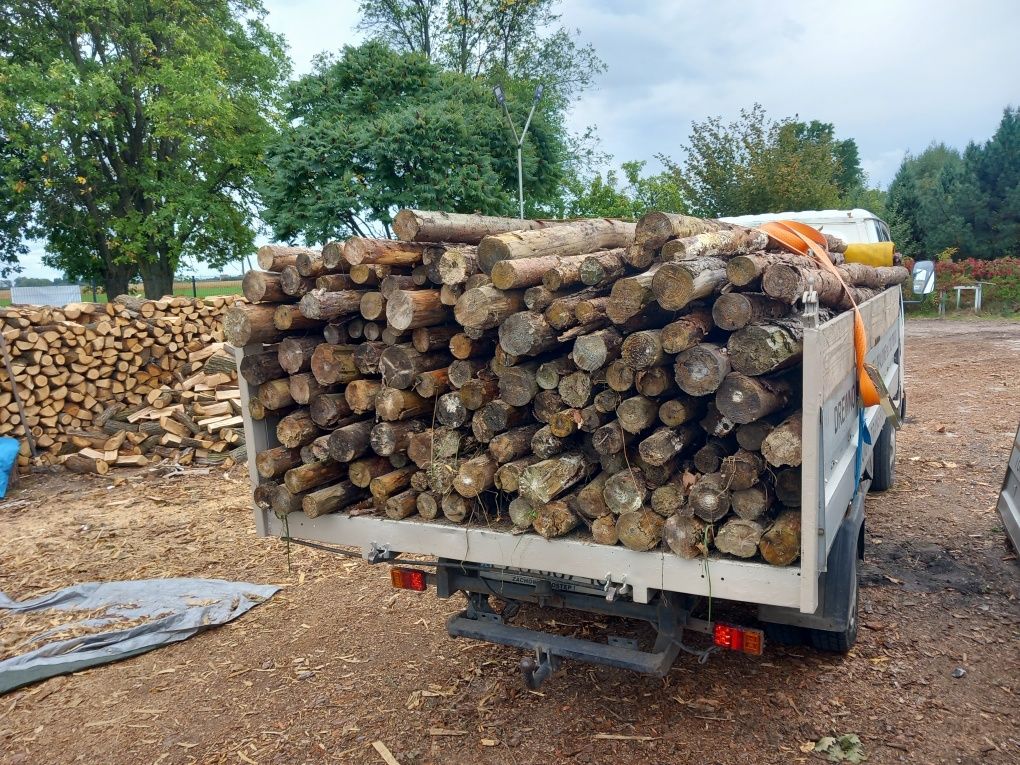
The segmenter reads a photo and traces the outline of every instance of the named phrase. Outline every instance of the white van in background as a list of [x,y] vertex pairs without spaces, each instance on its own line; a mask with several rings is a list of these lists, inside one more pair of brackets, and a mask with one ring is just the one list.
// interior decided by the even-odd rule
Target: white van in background
[[750,215],[720,218],[720,220],[748,227],[758,227],[766,222],[780,220],[794,220],[811,226],[825,233],[839,237],[848,243],[869,243],[891,241],[889,226],[875,215],[866,210],[858,208],[851,210],[834,210],[787,212],[771,214]]

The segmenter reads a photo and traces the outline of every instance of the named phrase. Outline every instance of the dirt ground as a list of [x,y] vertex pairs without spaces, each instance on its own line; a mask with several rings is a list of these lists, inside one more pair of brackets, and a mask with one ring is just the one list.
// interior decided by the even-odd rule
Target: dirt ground
[[[705,666],[684,654],[664,680],[572,663],[537,692],[523,690],[514,649],[448,639],[443,622],[463,601],[391,590],[387,569],[300,548],[287,549],[282,542],[255,537],[244,473],[173,476],[119,473],[122,483],[57,474],[30,476],[0,508],[0,591],[19,599],[77,582],[167,576],[216,577],[282,585],[280,593],[231,624],[136,658],[21,689],[0,698],[0,763],[383,763],[372,742],[382,741],[399,763],[785,763],[822,761],[801,747],[826,735],[857,734],[870,763],[1017,763],[1020,758],[1020,567],[1008,547],[994,505],[1020,412],[1020,323],[912,321],[908,326],[909,422],[900,433],[896,490],[869,498],[860,642],[846,658],[769,645],[763,658],[716,654]],[[533,618],[579,630],[577,615],[546,612]]]

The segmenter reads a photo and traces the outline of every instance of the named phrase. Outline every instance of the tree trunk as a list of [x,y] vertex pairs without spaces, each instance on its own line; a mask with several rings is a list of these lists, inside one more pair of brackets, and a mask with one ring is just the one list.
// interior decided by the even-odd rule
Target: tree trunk
[[768,464],[778,468],[786,466],[797,467],[801,465],[802,455],[802,413],[798,410],[773,429],[763,440],[761,444],[761,452]]
[[145,297],[149,299],[157,299],[165,295],[173,295],[174,277],[174,269],[168,255],[161,254],[152,260],[142,259],[137,266],[143,281]]
[[578,368],[588,372],[592,372],[606,365],[620,354],[623,341],[621,333],[617,329],[609,327],[575,339],[571,357]]
[[617,522],[617,535],[621,543],[629,549],[639,551],[645,551],[650,550],[658,546],[662,539],[663,527],[665,522],[662,516],[649,510],[640,510],[621,514]]
[[772,565],[784,566],[792,563],[799,557],[801,548],[801,516],[799,510],[789,510],[780,514],[769,528],[764,532],[759,543],[759,549],[764,559]]
[[715,397],[715,403],[720,413],[735,424],[746,424],[784,408],[793,397],[793,386],[790,381],[782,377],[752,377],[733,372],[726,376]]
[[532,526],[537,533],[547,539],[563,536],[575,528],[580,522],[576,513],[572,510],[568,501],[560,499],[543,504],[537,507],[533,521]]
[[716,326],[727,331],[734,331],[752,324],[785,317],[790,312],[790,305],[761,293],[750,293],[732,292],[718,296],[712,307],[712,315]]
[[763,527],[757,522],[737,517],[727,520],[716,533],[714,539],[715,548],[722,552],[740,558],[752,558],[758,553],[758,545],[764,531]]
[[665,521],[663,529],[663,538],[673,553],[684,559],[693,559],[706,556],[713,537],[713,527],[701,519],[696,517],[674,515]]
[[314,488],[338,479],[346,473],[346,465],[329,461],[321,461],[296,466],[285,473],[284,478],[284,485],[294,494],[306,492]]
[[453,489],[462,496],[469,498],[477,497],[483,492],[494,488],[494,478],[499,463],[489,454],[482,454],[471,459],[462,462],[453,483]]
[[661,334],[661,343],[665,352],[671,354],[678,354],[693,347],[702,341],[714,327],[711,312],[706,309],[696,309],[663,327]]
[[651,281],[651,289],[655,299],[662,308],[668,310],[680,310],[696,299],[707,297],[720,290],[727,280],[724,261],[709,256],[696,259],[662,264]]
[[727,343],[727,349],[731,365],[735,371],[748,375],[761,375],[787,368],[799,362],[803,352],[803,326],[798,318],[772,320],[771,322],[751,325],[738,330],[731,335]]
[[411,242],[461,242],[476,244],[487,236],[509,232],[542,228],[550,225],[548,222],[513,218],[404,209],[398,212],[394,219],[392,226],[394,232],[399,239]]
[[768,244],[769,236],[760,230],[737,227],[731,229],[707,232],[672,240],[663,245],[661,255],[662,261],[681,261],[704,257],[730,256],[763,250]]
[[410,465],[399,469],[390,471],[375,477],[370,481],[369,488],[371,495],[377,502],[405,490],[410,486],[412,476],[418,471],[417,466]]
[[702,476],[692,488],[689,494],[688,500],[690,508],[696,516],[706,521],[713,522],[722,518],[730,511],[730,492],[726,485],[726,481],[719,472]]
[[[537,455],[529,454],[504,464],[497,470],[494,481],[495,487],[506,493],[517,493],[519,486],[519,479],[523,470],[542,460]],[[528,447],[530,449],[530,437]]]
[[557,347],[559,343],[556,331],[541,314],[529,311],[522,311],[507,318],[500,326],[498,332],[500,345],[508,353],[518,356],[534,356]]
[[654,466],[660,466],[665,464],[674,457],[689,451],[702,435],[700,428],[693,424],[688,424],[675,428],[662,427],[658,429],[639,444],[639,453],[642,459]]
[[670,240],[694,236],[698,234],[735,228],[734,224],[679,214],[655,211],[648,213],[638,221],[635,233],[635,242],[650,249],[659,249]]
[[565,223],[541,229],[488,236],[479,243],[478,253],[480,269],[488,275],[498,261],[551,256],[570,256],[590,253],[596,250],[627,246],[633,242],[636,224],[606,219],[593,219]]
[[519,477],[519,493],[526,499],[535,504],[544,504],[550,502],[564,491],[585,478],[591,470],[592,464],[581,452],[569,452],[537,463],[526,468]]
[[399,290],[390,296],[386,303],[386,318],[389,325],[401,331],[445,323],[452,316],[449,308],[441,303],[439,290]]

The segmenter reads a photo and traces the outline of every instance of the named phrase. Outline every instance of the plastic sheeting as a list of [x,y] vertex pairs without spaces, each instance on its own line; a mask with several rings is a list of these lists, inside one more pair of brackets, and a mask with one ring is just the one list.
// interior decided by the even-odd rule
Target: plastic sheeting
[[[72,625],[64,624],[41,633],[36,639],[43,647],[0,662],[0,694],[28,683],[137,655],[166,644],[183,640],[204,629],[229,622],[270,597],[280,589],[276,586],[214,580],[177,578],[114,582],[83,583],[23,602],[15,602],[0,592],[0,608],[16,612],[38,611],[47,609],[101,612],[100,616],[75,623],[92,628],[91,634],[47,643],[47,635],[66,630]],[[116,628],[118,618],[147,620],[135,626]],[[112,625],[110,630],[94,631],[106,624]]]

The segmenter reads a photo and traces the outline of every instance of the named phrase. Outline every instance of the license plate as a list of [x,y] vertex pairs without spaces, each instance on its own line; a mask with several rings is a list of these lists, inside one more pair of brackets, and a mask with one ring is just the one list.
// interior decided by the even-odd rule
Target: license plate
[[483,571],[481,575],[485,578],[514,583],[529,586],[536,586],[542,582],[548,582],[553,590],[566,591],[598,595],[604,595],[604,585],[598,580],[582,577],[575,577],[557,572],[497,567],[490,564],[483,564]]

